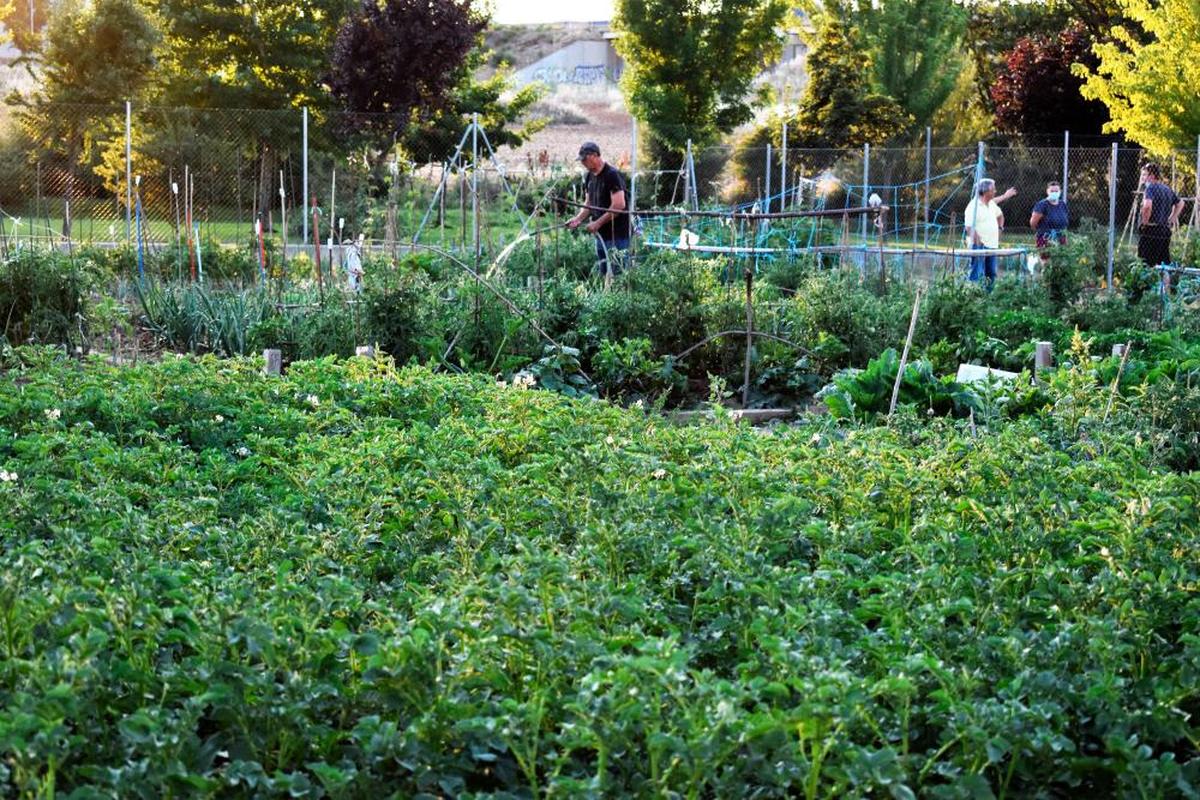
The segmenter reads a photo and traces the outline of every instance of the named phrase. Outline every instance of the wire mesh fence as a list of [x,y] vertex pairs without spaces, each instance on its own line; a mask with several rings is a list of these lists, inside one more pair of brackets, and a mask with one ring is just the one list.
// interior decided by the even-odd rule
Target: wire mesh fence
[[[385,115],[343,114],[319,120],[303,111],[71,106],[11,115],[17,131],[6,139],[16,151],[0,155],[0,237],[52,246],[143,241],[160,247],[190,237],[228,244],[251,244],[260,226],[265,236],[294,247],[355,237],[396,244],[430,236],[445,246],[497,245],[517,235],[534,212],[552,213],[554,197],[580,198],[583,173],[572,153],[518,152],[505,146],[505,135],[460,119],[433,126],[423,137],[395,146],[400,122]],[[831,209],[864,206],[874,194],[889,208],[884,231],[868,229],[866,217],[856,217],[843,233],[873,241],[881,232],[892,242],[949,247],[961,241],[963,212],[981,175],[1018,192],[1004,203],[1007,239],[1016,244],[1031,242],[1030,214],[1049,181],[1061,181],[1073,224],[1109,229],[1118,243],[1135,236],[1142,151],[1127,147],[1029,146],[1019,143],[954,148],[942,147],[808,149],[720,145],[672,155],[640,153],[635,133],[626,141],[604,143],[606,155],[631,178],[631,195],[637,207],[738,208],[768,211]],[[1195,203],[1200,151],[1180,151],[1158,160],[1165,180],[1188,202],[1180,223],[1200,226]],[[794,226],[780,242],[791,249],[810,246],[828,232],[811,223]],[[691,221],[677,221],[653,234],[670,241]]]

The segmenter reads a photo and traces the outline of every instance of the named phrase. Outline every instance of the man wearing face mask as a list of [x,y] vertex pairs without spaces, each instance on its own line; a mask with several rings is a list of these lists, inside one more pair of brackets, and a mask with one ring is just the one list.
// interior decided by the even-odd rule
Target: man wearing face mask
[[1030,227],[1036,231],[1036,246],[1040,251],[1052,244],[1065,244],[1069,218],[1067,203],[1061,196],[1061,185],[1053,180],[1047,186],[1046,196],[1034,205],[1030,220]]
[[1171,263],[1170,244],[1172,230],[1177,224],[1179,215],[1185,204],[1172,189],[1162,181],[1160,167],[1154,163],[1145,163],[1141,171],[1141,178],[1144,184],[1144,197],[1141,208],[1138,247],[1138,257],[1149,267]]

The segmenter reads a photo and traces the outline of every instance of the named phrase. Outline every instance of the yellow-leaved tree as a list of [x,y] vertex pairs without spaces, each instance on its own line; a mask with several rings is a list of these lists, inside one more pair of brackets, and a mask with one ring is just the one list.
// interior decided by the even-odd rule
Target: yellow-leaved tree
[[1124,132],[1128,138],[1159,155],[1175,148],[1194,146],[1200,133],[1200,7],[1200,0],[1119,0],[1124,16],[1143,30],[1144,36],[1124,26],[1114,27],[1110,41],[1097,44],[1093,48],[1100,62],[1094,73],[1078,64],[1072,69],[1086,80],[1081,90],[1084,97],[1102,101],[1108,108],[1112,120],[1104,125],[1107,132]]

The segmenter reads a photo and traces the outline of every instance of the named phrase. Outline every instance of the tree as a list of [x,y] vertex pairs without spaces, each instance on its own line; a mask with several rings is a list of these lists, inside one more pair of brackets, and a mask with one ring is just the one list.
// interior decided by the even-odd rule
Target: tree
[[1000,71],[990,90],[996,126],[1001,131],[1026,134],[1070,131],[1082,134],[1100,134],[1108,118],[1107,108],[1098,101],[1085,99],[1080,91],[1084,79],[1072,72],[1072,64],[1080,63],[1093,69],[1098,61],[1091,52],[1092,40],[1082,23],[1076,21],[1058,34],[1023,37],[1008,54],[1004,68]]
[[470,0],[364,0],[356,12],[342,24],[333,47],[327,79],[330,92],[347,116],[344,130],[376,136],[396,136],[413,156],[443,158],[459,139],[467,116],[477,112],[493,146],[520,142],[523,136],[511,126],[539,96],[536,87],[524,88],[502,103],[501,98],[509,87],[507,73],[501,71],[486,81],[476,82],[472,75],[483,62],[482,33],[490,20],[474,8]]
[[339,30],[330,56],[329,89],[342,108],[348,111],[387,115],[391,118],[380,122],[385,129],[404,130],[410,117],[418,121],[446,108],[450,91],[462,76],[468,54],[475,47],[489,19],[473,10],[471,0],[365,0]]
[[1112,118],[1103,128],[1110,132],[1123,132],[1131,139],[1159,155],[1174,148],[1193,146],[1200,131],[1200,102],[1195,89],[1200,85],[1200,4],[1194,0],[1121,0],[1121,7],[1127,17],[1146,34],[1141,40],[1131,24],[1113,29],[1112,41],[1096,44],[1093,49],[1100,62],[1093,71],[1081,64],[1074,67],[1075,74],[1085,79],[1081,92],[1085,98],[1102,101]]
[[18,115],[42,152],[61,154],[66,171],[65,189],[68,195],[79,165],[97,166],[106,141],[123,135],[123,110],[117,111],[124,101],[142,98],[152,86],[160,35],[155,23],[134,0],[97,0],[60,7],[47,30],[39,86],[29,97],[10,96],[10,102],[23,107]]
[[823,23],[819,37],[808,57],[809,82],[792,127],[794,134],[793,146],[800,148],[841,148],[859,146],[865,143],[880,144],[891,140],[912,127],[913,119],[893,99],[874,91],[861,62],[861,55],[851,46],[855,32],[838,19],[830,18]]
[[280,109],[308,107],[318,113],[328,105],[321,81],[326,69],[328,48],[350,7],[350,0],[247,0],[215,3],[210,0],[158,0],[158,11],[165,24],[165,43],[162,67],[165,76],[164,103],[205,108]]
[[862,60],[870,65],[875,88],[896,101],[913,119],[913,127],[923,129],[953,91],[961,60],[960,46],[966,31],[967,13],[959,4],[941,0],[835,0],[813,7],[820,19],[840,18],[852,25],[858,33],[851,40],[860,50]]
[[615,45],[627,64],[621,82],[627,101],[637,117],[647,124],[651,137],[676,154],[684,151],[689,140],[702,147],[751,119],[755,105],[765,99],[765,90],[752,91],[753,78],[781,52],[782,38],[778,30],[786,11],[786,0],[618,0],[613,25],[620,35]]

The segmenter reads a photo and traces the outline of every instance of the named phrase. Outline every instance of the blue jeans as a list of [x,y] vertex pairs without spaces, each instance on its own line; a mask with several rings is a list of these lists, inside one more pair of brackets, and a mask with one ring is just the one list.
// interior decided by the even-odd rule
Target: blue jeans
[[611,269],[611,273],[614,277],[622,272],[622,266],[625,260],[625,256],[630,246],[630,241],[628,237],[620,239],[606,240],[596,237],[597,265],[597,274],[602,277]]
[[[969,279],[973,281],[978,281],[982,278],[986,278],[985,287],[990,290],[997,276],[997,256],[993,255],[971,257]],[[971,249],[992,249],[980,244],[972,244]]]

